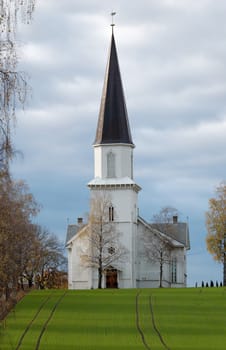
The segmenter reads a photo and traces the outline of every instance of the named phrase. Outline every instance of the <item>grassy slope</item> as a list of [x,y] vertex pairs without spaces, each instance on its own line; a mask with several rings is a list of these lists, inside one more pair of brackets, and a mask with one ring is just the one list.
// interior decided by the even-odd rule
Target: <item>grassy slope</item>
[[[40,350],[71,350],[75,349],[84,350],[96,349],[139,350],[145,349],[139,329],[143,332],[146,345],[146,349],[157,350],[166,349],[159,338],[156,329],[161,333],[162,339],[170,350],[176,350],[189,349],[222,350],[226,348],[226,289],[222,288],[196,289],[142,289],[137,299],[138,290],[67,291],[62,300],[59,298],[65,293],[61,291],[35,291],[25,297],[17,306],[15,312],[11,313],[7,319],[5,331],[0,325],[0,350],[35,350],[37,343],[44,324],[46,328],[40,340]],[[138,316],[136,314],[136,299],[137,302]],[[151,308],[154,316],[154,329]],[[21,339],[22,335],[28,326],[27,331]],[[17,348],[20,340],[22,345]],[[54,312],[55,303],[58,304]]]

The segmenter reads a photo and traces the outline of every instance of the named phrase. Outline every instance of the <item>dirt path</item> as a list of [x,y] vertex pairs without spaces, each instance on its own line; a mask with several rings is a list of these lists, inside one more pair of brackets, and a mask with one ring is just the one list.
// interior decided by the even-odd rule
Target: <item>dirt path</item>
[[139,333],[141,337],[142,342],[144,346],[147,350],[151,350],[151,347],[147,344],[144,333],[143,332],[140,325],[139,310],[139,296],[141,292],[139,291],[136,296],[136,326]]
[[50,314],[43,326],[42,328],[36,344],[35,350],[38,350],[39,348],[42,337],[48,325],[48,324],[52,318],[58,306],[62,300],[65,296],[67,292],[66,290],[65,293],[59,297],[59,298],[52,309]]
[[154,315],[153,307],[152,296],[149,296],[149,303],[150,311],[152,322],[153,327],[159,338],[161,343],[162,343],[163,347],[167,350],[171,350],[170,349],[165,342],[162,335],[156,325]]
[[33,318],[29,323],[22,334],[18,342],[17,346],[15,350],[19,350],[22,344],[22,342],[25,336],[34,322],[45,305],[51,297],[51,295],[47,297],[40,306],[37,311]]

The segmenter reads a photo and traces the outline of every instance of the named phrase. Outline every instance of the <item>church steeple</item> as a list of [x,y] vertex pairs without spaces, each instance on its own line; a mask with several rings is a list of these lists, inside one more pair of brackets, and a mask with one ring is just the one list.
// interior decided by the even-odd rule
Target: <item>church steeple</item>
[[[112,32],[110,49],[104,83],[100,109],[95,141],[93,146],[94,150],[94,178],[88,183],[91,193],[91,198],[95,198],[98,194],[108,196],[105,198],[110,198],[109,215],[109,219],[113,225],[115,224],[116,230],[122,234],[120,238],[121,242],[125,243],[129,253],[127,262],[123,263],[123,266],[118,269],[124,271],[119,273],[118,278],[122,276],[122,280],[121,287],[136,287],[136,278],[134,258],[135,250],[135,240],[138,223],[138,194],[141,189],[134,180],[133,175],[133,156],[134,146],[131,135],[127,113],[120,72],[116,48],[114,36],[114,24],[112,20]],[[113,269],[117,269],[119,265],[115,264]]]
[[115,42],[113,29],[112,33],[110,49],[106,71],[101,101],[99,116],[95,140],[94,145],[103,144],[128,144],[133,146],[126,106],[122,83]]

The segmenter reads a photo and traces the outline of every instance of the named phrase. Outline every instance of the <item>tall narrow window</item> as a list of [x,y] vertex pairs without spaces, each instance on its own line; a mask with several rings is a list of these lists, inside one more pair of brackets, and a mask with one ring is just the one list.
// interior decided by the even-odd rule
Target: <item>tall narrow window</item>
[[133,180],[133,154],[131,154],[131,177]]
[[111,150],[107,155],[107,177],[110,178],[114,178],[116,177],[115,170],[115,155]]
[[114,209],[111,205],[111,207],[109,207],[109,221],[114,221]]
[[172,283],[177,283],[177,259],[175,256],[172,260],[171,267],[172,271],[171,269],[171,275]]

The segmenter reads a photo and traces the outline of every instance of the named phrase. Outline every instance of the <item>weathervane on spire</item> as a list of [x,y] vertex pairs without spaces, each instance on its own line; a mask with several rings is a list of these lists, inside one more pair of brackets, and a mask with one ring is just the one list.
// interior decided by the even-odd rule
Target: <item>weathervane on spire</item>
[[112,33],[113,33],[113,29],[115,25],[114,21],[114,17],[116,14],[117,13],[112,11],[111,13],[112,21],[111,25],[112,29]]

